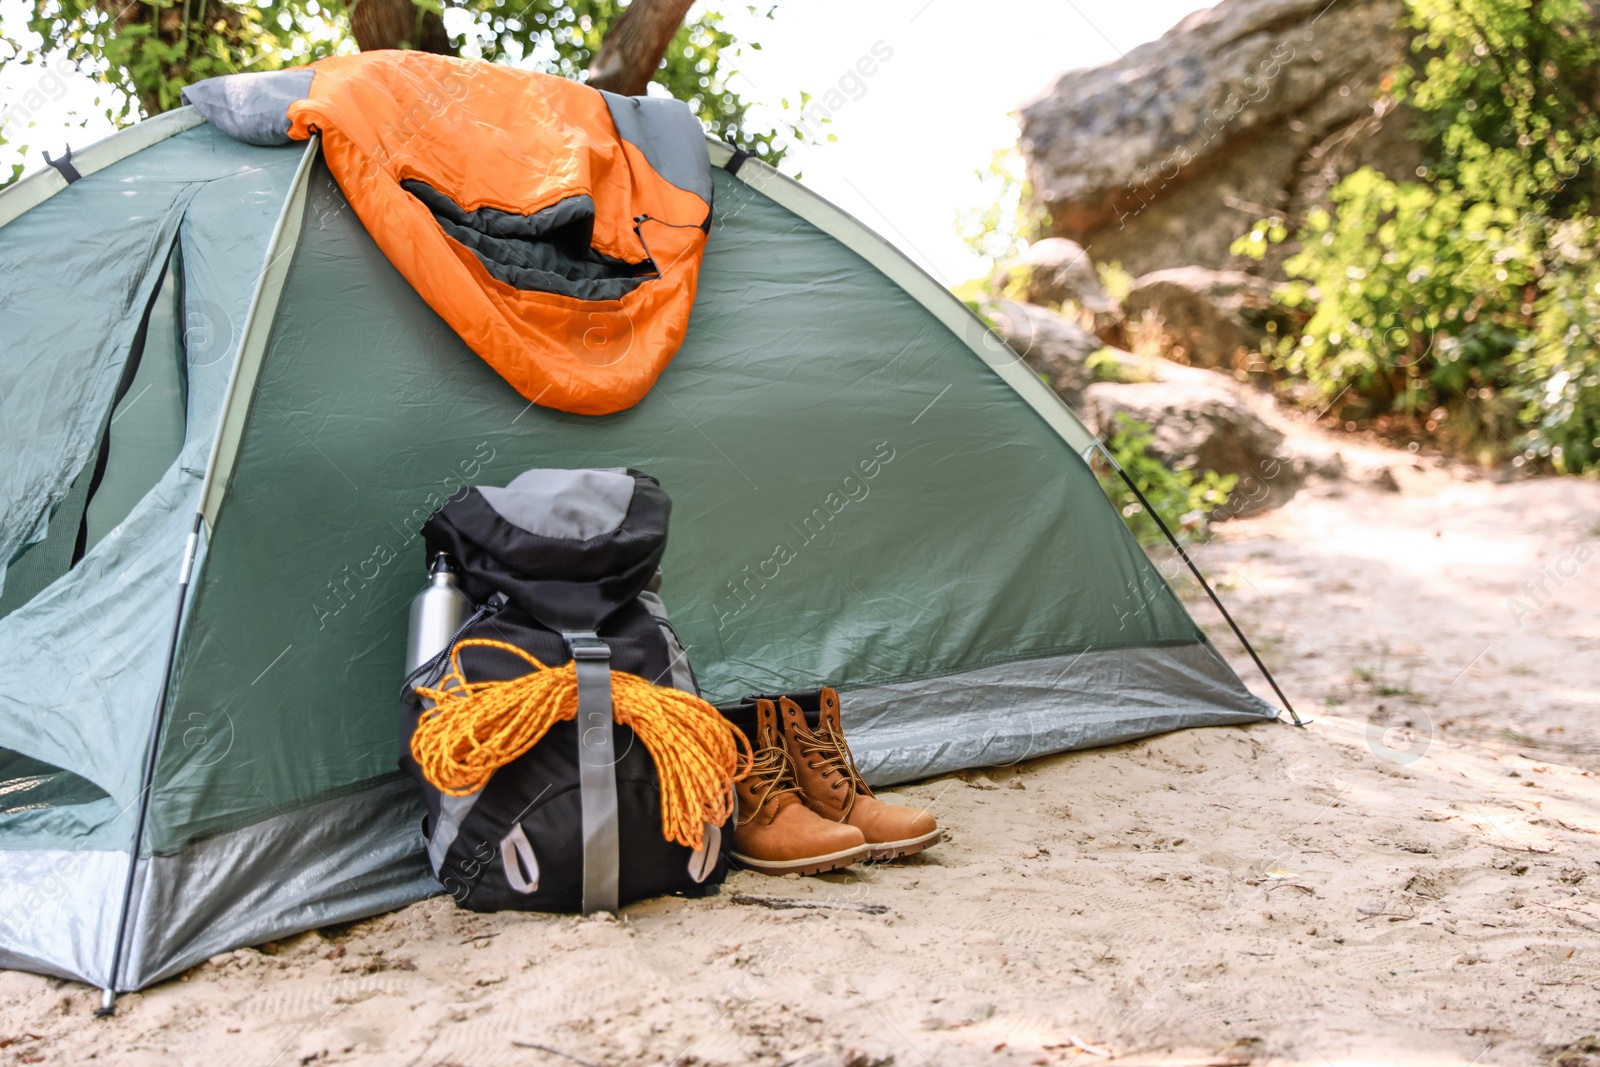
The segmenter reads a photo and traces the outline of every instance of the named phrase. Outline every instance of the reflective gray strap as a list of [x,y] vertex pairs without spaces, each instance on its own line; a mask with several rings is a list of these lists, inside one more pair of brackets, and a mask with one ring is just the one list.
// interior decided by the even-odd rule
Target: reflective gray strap
[[483,794],[479,791],[465,796],[441,795],[439,819],[433,830],[427,849],[429,860],[436,877],[442,880],[445,874],[444,866],[448,851],[458,837],[462,824]]
[[697,696],[701,695],[695,677],[687,659],[686,652],[669,620],[664,603],[658,594],[648,591],[638,594],[637,600],[645,606],[656,621],[666,642],[670,662],[668,677],[656,677],[649,680],[658,685],[665,683],[680,690]]
[[508,886],[517,893],[526,895],[537,891],[539,880],[539,869],[536,856],[519,820],[501,842],[500,849],[503,871]]
[[583,843],[583,912],[618,911],[620,858],[609,646],[593,632],[568,632],[562,634],[575,661],[578,693],[577,728]]

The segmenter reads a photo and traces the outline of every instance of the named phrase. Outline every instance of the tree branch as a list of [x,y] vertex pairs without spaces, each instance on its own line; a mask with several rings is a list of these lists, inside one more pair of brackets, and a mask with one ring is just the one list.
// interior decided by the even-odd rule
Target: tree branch
[[668,47],[686,15],[693,0],[633,0],[606,34],[598,51],[588,69],[590,86],[627,96],[642,96],[655,75]]
[[364,52],[382,49],[409,49],[454,56],[458,54],[451,42],[438,12],[414,4],[409,0],[357,0],[350,12],[351,29],[360,50]]

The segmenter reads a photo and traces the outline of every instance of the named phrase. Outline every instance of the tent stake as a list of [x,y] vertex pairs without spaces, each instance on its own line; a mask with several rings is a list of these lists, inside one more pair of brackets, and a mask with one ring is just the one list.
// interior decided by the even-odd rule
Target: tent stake
[[114,1015],[117,995],[116,984],[121,966],[138,862],[153,785],[171,674],[173,667],[187,593],[204,515],[198,513],[186,544],[179,578],[177,604],[143,768],[127,874],[122,895],[109,979],[103,993],[101,1005],[94,1014],[99,1017]]
[[1299,716],[1275,679],[1189,554],[1139,487],[1100,440],[1096,439],[1095,447],[1131,490],[1187,566],[1237,637],[1292,719],[1293,725],[1303,727],[1309,723]]

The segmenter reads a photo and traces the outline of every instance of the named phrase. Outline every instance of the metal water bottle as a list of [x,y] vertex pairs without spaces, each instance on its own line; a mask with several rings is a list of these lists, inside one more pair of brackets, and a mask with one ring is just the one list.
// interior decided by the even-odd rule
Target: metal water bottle
[[448,556],[440,552],[431,567],[427,586],[413,599],[410,609],[406,665],[408,675],[432,659],[448,646],[452,638],[471,615],[473,607],[470,601],[458,588],[455,570]]

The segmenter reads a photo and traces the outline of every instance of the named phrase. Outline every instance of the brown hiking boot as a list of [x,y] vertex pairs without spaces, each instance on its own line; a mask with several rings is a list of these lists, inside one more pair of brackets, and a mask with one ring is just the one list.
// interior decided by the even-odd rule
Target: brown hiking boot
[[884,860],[913,855],[939,840],[943,832],[928,810],[884,802],[876,799],[857,769],[841,728],[838,692],[828,687],[818,692],[779,697],[782,733],[799,782],[803,804],[826,819],[860,829],[871,849],[869,859]]
[[750,737],[753,759],[750,773],[735,785],[739,808],[729,855],[741,867],[767,874],[815,874],[842,868],[867,857],[870,850],[860,829],[822,818],[802,803],[789,755],[784,746],[776,708],[770,700],[763,700],[723,712]]

